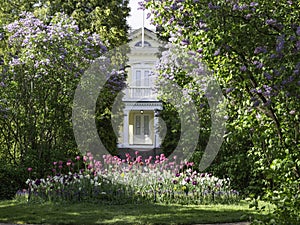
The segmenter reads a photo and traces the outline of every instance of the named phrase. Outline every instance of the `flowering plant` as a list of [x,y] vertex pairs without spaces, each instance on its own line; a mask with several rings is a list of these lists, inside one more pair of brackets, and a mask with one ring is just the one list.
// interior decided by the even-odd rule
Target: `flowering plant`
[[[66,174],[57,173],[44,179],[28,179],[26,183],[29,185],[29,200],[39,199],[53,201],[91,201],[117,203],[135,203],[145,201],[164,203],[198,204],[211,203],[225,203],[234,202],[239,199],[238,192],[234,191],[230,189],[230,180],[217,178],[208,173],[200,173],[192,169],[193,163],[187,162],[181,162],[177,164],[173,161],[171,161],[162,154],[155,157],[150,156],[149,158],[143,160],[141,156],[136,152],[135,158],[126,153],[126,158],[122,159],[115,156],[107,155],[103,155],[103,162],[95,160],[90,152],[83,156],[84,168],[76,172],[70,172]],[[70,167],[75,167],[75,163],[70,163]]]

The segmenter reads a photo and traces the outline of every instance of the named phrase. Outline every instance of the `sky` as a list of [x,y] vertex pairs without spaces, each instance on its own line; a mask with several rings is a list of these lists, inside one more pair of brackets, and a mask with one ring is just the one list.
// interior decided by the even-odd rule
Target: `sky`
[[[130,0],[129,2],[129,6],[131,9],[130,15],[127,19],[129,26],[133,29],[137,29],[142,27],[143,21],[143,12],[142,10],[138,10],[139,7],[138,2],[142,1],[140,0]],[[155,30],[155,27],[152,25],[150,25],[150,19],[147,19],[146,21],[147,13],[150,11],[146,10],[145,11],[145,27],[152,30]]]

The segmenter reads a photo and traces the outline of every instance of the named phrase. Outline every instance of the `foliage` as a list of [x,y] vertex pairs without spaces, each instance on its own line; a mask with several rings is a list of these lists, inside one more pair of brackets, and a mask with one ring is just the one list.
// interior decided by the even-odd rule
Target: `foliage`
[[[71,202],[92,201],[112,204],[146,202],[145,201],[162,203],[199,204],[233,203],[239,201],[239,192],[230,189],[230,179],[220,179],[207,173],[199,173],[189,168],[194,164],[186,162],[182,162],[176,165],[175,161],[170,161],[162,154],[154,159],[151,156],[147,159],[143,160],[136,151],[135,159],[128,154],[126,159],[122,160],[116,156],[104,155],[104,163],[93,159],[92,153],[88,153],[83,157],[84,169],[80,169],[80,156],[77,156],[75,164],[71,159],[66,162],[54,162],[53,175],[46,176],[48,178],[28,179],[26,183],[29,185],[29,202],[40,200],[58,202],[64,201]],[[64,168],[67,173],[61,173]]]
[[[59,0],[51,1],[46,0],[32,1],[23,1],[13,2],[4,0],[0,2],[0,21],[1,27],[19,19],[22,12],[26,11],[31,12],[38,18],[42,20],[45,24],[49,24],[56,13],[62,13],[72,18],[78,26],[79,31],[98,34],[106,47],[111,50],[128,42],[128,26],[125,19],[129,16],[128,0],[101,1],[89,0],[63,1]],[[102,98],[102,92],[97,104],[96,115],[96,123],[98,132],[101,139],[105,146],[111,153],[115,153],[117,145],[116,146],[117,138],[111,124],[113,122],[118,123],[118,121],[114,121],[111,118],[111,110],[113,99],[117,95],[106,95]],[[2,49],[0,49],[0,62],[2,58]],[[126,60],[123,55],[121,60],[127,61]],[[3,40],[2,44],[5,46],[5,40]],[[105,101],[101,100],[105,98]]]
[[[224,100],[211,74],[204,65],[199,57],[191,51],[187,52],[182,46],[171,45],[167,51],[163,52],[157,67],[158,78],[157,89],[160,100],[166,104],[161,118],[166,119],[168,126],[168,135],[163,144],[163,148],[171,146],[167,151],[174,149],[174,147],[181,146],[179,151],[187,151],[191,152],[195,149],[195,155],[202,156],[209,141],[208,140],[210,135],[216,137],[221,133],[223,124],[226,119],[226,114],[224,114]],[[193,157],[194,162],[199,165],[201,157]],[[212,126],[216,127],[220,126],[220,128],[210,130]],[[213,114],[213,118],[209,117]]]
[[[57,14],[48,25],[30,13],[24,13],[19,20],[5,26],[5,34],[8,45],[5,50],[4,61],[1,66],[2,70],[0,96],[0,115],[1,133],[0,156],[13,166],[17,166],[24,171],[30,164],[40,176],[44,175],[52,161],[72,157],[77,153],[71,122],[72,108],[74,93],[80,79],[84,72],[96,58],[104,54],[107,50],[98,35],[80,31],[74,20],[63,14]],[[110,89],[107,94],[118,91],[112,87],[122,88],[119,83],[125,80],[118,72],[108,83]]]
[[[217,171],[234,174],[233,179],[237,178],[240,184],[244,179],[249,187],[248,191],[257,195],[264,193],[264,197],[277,205],[276,217],[276,224],[290,224],[299,223],[299,169],[299,111],[300,85],[299,74],[300,34],[299,3],[294,1],[268,1],[262,0],[252,1],[201,1],[195,0],[183,1],[145,1],[142,5],[153,11],[153,22],[162,27],[162,36],[171,37],[170,41],[197,53],[213,72],[220,84],[228,102],[227,108],[229,117],[227,127],[226,142],[218,159],[221,164],[214,165]],[[175,80],[180,84],[183,77],[181,76]],[[252,187],[256,186],[256,190]]]
[[165,123],[166,127],[160,126],[159,127],[160,136],[165,133],[165,136],[162,143],[160,147],[162,151],[167,157],[172,154],[178,144],[178,142],[180,138],[180,118],[177,112],[176,111],[175,107],[170,104],[163,102],[163,109],[160,113],[160,117]]
[[73,93],[82,74],[92,61],[92,59],[104,53],[106,49],[97,35],[89,36],[83,32],[79,32],[77,27],[72,20],[63,15],[58,15],[53,18],[51,25],[47,25],[27,12],[22,19],[6,26],[10,49],[6,56],[3,68],[1,95],[2,102],[1,107],[3,109],[1,119],[2,127],[6,127],[5,131],[2,130],[5,140],[2,147],[8,156],[14,152],[14,157],[23,161],[28,157],[32,160],[29,156],[30,152],[35,151],[39,153],[36,155],[41,162],[46,162],[41,158],[51,160],[51,155],[64,149],[74,149],[74,144],[72,136],[72,128],[70,122]]
[[26,187],[26,185],[24,185],[24,180],[26,180],[26,175],[22,169],[22,168],[15,167],[1,159],[0,162],[0,178],[1,182],[0,191],[0,200],[8,199],[12,199],[14,198],[16,193],[19,188]]
[[46,22],[50,22],[53,16],[57,13],[63,13],[74,19],[78,24],[80,31],[87,31],[91,33],[96,33],[105,41],[105,45],[111,49],[127,42],[128,37],[127,36],[128,25],[126,23],[126,19],[129,15],[128,0],[116,0],[112,1],[98,0],[81,0],[65,1],[57,0],[51,1],[47,0],[31,1],[12,1],[3,0],[0,4],[0,18],[1,24],[7,24],[19,19],[20,15],[23,11],[30,11],[34,13],[34,15]]

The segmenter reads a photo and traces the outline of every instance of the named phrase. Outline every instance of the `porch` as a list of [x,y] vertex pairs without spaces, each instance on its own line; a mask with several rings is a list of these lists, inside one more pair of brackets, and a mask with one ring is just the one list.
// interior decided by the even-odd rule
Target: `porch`
[[158,131],[159,122],[158,113],[162,108],[161,102],[126,102],[124,110],[124,117],[122,125],[119,134],[118,148],[122,148],[138,150],[144,150],[155,149],[159,148],[161,142]]

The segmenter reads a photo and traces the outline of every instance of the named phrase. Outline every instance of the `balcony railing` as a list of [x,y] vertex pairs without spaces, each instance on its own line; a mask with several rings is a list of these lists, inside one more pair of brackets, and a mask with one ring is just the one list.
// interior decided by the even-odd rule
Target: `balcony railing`
[[127,100],[144,100],[142,99],[149,100],[156,100],[157,96],[153,87],[129,87],[125,89],[125,94],[124,99]]

